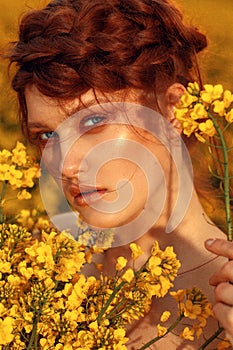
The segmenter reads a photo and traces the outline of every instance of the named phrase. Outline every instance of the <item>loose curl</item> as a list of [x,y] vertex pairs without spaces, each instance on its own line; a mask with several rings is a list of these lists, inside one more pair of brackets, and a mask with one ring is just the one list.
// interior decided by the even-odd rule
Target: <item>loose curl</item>
[[195,28],[184,24],[180,11],[168,0],[60,0],[49,3],[44,9],[29,12],[22,18],[19,34],[19,40],[13,44],[9,56],[10,64],[16,63],[17,70],[11,84],[18,95],[23,122],[28,118],[24,94],[26,85],[34,84],[42,94],[62,100],[77,98],[91,89],[109,93],[123,89],[140,89],[148,93],[152,91],[156,93],[163,91],[172,83],[179,82],[185,85],[189,80],[198,79],[198,68],[196,60],[196,54],[206,47],[206,37]]

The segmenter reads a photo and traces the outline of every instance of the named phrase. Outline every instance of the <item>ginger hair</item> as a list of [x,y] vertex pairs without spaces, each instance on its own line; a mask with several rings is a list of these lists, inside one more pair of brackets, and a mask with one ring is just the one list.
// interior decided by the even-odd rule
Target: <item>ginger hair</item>
[[196,54],[206,47],[206,37],[195,28],[184,23],[180,10],[168,0],[54,0],[40,10],[32,10],[24,15],[20,24],[18,41],[13,43],[8,56],[11,64],[16,64],[16,72],[12,80],[12,87],[17,92],[20,108],[22,124],[26,124],[27,116],[27,111],[24,94],[26,86],[34,84],[39,90],[44,95],[61,100],[67,100],[79,97],[90,89],[107,93],[124,89],[139,89],[149,94],[155,94],[165,91],[167,87],[175,82],[179,82],[186,86],[188,81],[199,80],[199,72]]

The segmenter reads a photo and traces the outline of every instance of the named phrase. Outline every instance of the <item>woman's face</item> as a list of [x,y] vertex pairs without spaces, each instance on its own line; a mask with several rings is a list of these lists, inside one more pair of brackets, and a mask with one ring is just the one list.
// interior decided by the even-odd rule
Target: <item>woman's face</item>
[[25,94],[28,113],[28,129],[30,137],[39,148],[44,162],[50,172],[61,186],[66,197],[73,209],[77,210],[88,224],[99,228],[118,227],[127,224],[135,219],[149,206],[148,201],[153,201],[153,205],[164,201],[164,191],[160,192],[168,180],[171,167],[171,158],[166,148],[156,135],[162,131],[152,131],[154,122],[158,115],[155,111],[150,110],[137,104],[138,98],[135,92],[128,94],[127,101],[122,102],[122,95],[114,93],[106,97],[98,96],[99,105],[91,91],[82,96],[82,107],[78,99],[61,106],[56,100],[43,95],[33,86],[27,88]]

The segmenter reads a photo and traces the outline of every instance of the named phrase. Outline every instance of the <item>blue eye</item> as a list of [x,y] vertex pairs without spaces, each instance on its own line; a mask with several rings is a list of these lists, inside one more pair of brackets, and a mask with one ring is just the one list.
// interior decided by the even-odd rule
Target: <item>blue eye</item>
[[42,139],[40,140],[46,141],[50,139],[58,136],[56,132],[52,131],[47,132],[41,133],[40,138]]
[[90,127],[94,126],[98,124],[106,118],[103,116],[94,115],[96,116],[92,116],[84,119],[86,120],[83,121],[83,125],[86,127]]

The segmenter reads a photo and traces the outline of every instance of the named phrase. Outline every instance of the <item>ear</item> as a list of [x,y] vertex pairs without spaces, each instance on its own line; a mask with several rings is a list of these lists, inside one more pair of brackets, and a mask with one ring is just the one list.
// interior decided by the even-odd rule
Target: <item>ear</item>
[[170,86],[169,87],[166,92],[165,96],[166,104],[169,106],[174,108],[180,100],[181,96],[183,95],[185,91],[185,87],[179,83],[175,83]]
[[163,107],[164,115],[171,124],[176,128],[179,133],[181,133],[180,125],[178,121],[175,117],[174,114],[174,110],[176,106],[179,102],[181,97],[184,93],[185,91],[185,87],[179,83],[175,83],[168,87],[168,88],[163,98]]

